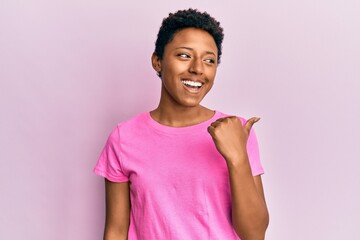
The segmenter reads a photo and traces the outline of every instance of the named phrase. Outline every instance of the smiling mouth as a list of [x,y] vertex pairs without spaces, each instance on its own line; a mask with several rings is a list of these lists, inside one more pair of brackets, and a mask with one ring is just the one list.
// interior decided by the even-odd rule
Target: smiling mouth
[[194,89],[200,89],[202,87],[203,83],[189,80],[182,80],[181,82],[187,87]]

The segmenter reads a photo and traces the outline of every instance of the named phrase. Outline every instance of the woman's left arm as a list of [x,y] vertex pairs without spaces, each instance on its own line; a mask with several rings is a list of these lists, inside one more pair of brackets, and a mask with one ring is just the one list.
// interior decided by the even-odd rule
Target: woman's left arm
[[247,141],[252,125],[260,119],[251,117],[243,126],[240,120],[236,117],[227,117],[219,119],[211,124],[208,129],[218,150],[226,161],[229,173],[232,203],[232,220],[233,226],[236,232],[242,240],[264,240],[265,234],[269,221],[269,216],[264,195],[261,176],[253,176],[251,170],[246,148]]

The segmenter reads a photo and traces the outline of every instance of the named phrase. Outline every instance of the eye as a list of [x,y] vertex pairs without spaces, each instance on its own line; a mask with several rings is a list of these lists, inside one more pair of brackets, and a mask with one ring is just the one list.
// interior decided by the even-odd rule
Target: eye
[[211,59],[205,59],[205,62],[213,64],[215,63],[215,60]]
[[188,54],[184,53],[180,53],[176,55],[182,58],[190,58],[190,56]]

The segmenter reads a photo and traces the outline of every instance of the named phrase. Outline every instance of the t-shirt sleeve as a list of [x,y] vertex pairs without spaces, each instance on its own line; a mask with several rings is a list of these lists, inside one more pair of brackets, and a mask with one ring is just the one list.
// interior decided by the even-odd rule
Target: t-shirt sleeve
[[93,170],[95,174],[102,176],[113,182],[125,182],[129,181],[128,176],[123,172],[121,161],[120,144],[119,127],[117,126],[110,134],[97,162]]
[[259,153],[259,149],[257,139],[255,133],[255,132],[252,127],[249,135],[247,145],[247,151],[250,164],[253,176],[255,176],[263,174],[264,172],[260,159]]

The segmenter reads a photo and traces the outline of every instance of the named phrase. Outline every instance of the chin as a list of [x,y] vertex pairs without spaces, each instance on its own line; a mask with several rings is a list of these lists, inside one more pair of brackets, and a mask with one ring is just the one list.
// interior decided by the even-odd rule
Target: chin
[[187,107],[196,107],[200,106],[201,101],[188,101],[180,103],[182,106]]

